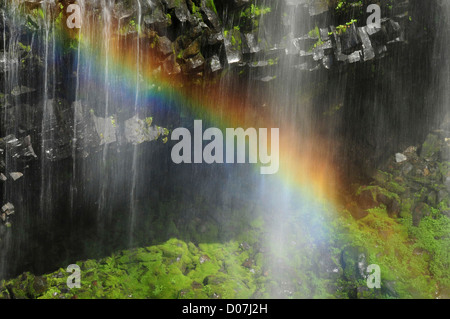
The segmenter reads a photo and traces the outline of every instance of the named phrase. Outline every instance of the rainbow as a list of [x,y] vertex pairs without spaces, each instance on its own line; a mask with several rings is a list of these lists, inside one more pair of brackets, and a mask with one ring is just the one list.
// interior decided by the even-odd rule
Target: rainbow
[[81,55],[86,52],[86,57],[94,60],[92,74],[103,74],[106,62],[110,68],[109,72],[117,77],[118,81],[110,91],[118,89],[126,95],[132,105],[134,101],[138,83],[136,73],[140,73],[139,96],[139,105],[154,105],[182,112],[187,112],[197,119],[201,119],[219,128],[232,128],[243,127],[265,128],[280,127],[279,147],[280,151],[280,169],[276,176],[287,186],[310,194],[309,198],[315,198],[334,203],[337,178],[331,163],[327,161],[329,157],[327,143],[319,138],[304,139],[300,140],[298,132],[295,128],[280,122],[276,115],[266,108],[256,107],[247,95],[237,93],[220,83],[200,84],[194,85],[185,81],[180,77],[167,75],[163,72],[156,73],[157,66],[155,62],[157,58],[143,38],[139,40],[139,49],[137,40],[130,41],[116,34],[112,35],[108,40],[108,49],[100,42],[102,30],[89,27],[81,31]]
[[[188,83],[180,77],[167,75],[163,72],[156,72],[158,67],[157,57],[143,34],[136,32],[132,38],[119,35],[120,25],[96,23],[92,18],[84,20],[82,29],[67,29],[64,18],[53,28],[58,31],[57,42],[58,50],[62,50],[62,45],[67,45],[63,39],[76,39],[78,43],[78,65],[88,66],[88,69],[79,68],[79,86],[95,92],[97,88],[108,86],[109,98],[114,100],[118,96],[131,107],[138,108],[142,105],[150,105],[179,112],[186,112],[196,118],[220,128],[266,128],[279,127],[280,131],[279,149],[280,168],[276,176],[286,187],[295,192],[300,192],[312,201],[318,200],[333,206],[337,205],[336,189],[338,180],[328,154],[328,142],[316,137],[300,138],[297,129],[288,124],[283,123],[268,109],[255,106],[247,95],[236,92],[221,83],[219,78],[218,83],[196,84]],[[105,70],[108,70],[108,84],[105,79]],[[80,90],[79,98],[83,99],[83,90]],[[32,8],[41,8],[39,4]],[[58,13],[61,17],[62,10]]]

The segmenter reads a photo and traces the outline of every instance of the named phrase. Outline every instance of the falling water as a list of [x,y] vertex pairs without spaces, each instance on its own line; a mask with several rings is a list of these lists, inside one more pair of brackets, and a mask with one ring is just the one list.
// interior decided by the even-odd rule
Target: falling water
[[49,95],[49,83],[51,83],[54,91],[54,73],[49,71],[49,67],[53,69],[55,60],[50,56],[49,51],[53,50],[55,43],[50,40],[50,35],[54,41],[54,36],[52,30],[53,20],[51,12],[51,7],[55,2],[45,1],[41,4],[44,17],[44,51],[43,98],[43,106],[42,129],[41,173],[42,171],[41,184],[40,213],[44,219],[47,213],[51,217],[51,210],[50,206],[52,201],[52,193],[51,189],[52,185],[52,173],[47,161],[50,154],[45,152],[49,149],[48,144],[52,142],[54,138],[52,131],[52,123],[54,115],[54,95]]
[[[136,221],[136,192],[138,173],[138,145],[133,145],[132,171],[132,183],[130,195],[130,239],[129,239],[131,247],[133,243],[133,234]],[[142,13],[141,4],[139,0],[137,0],[137,5],[138,9],[137,16],[137,25],[136,48],[136,89],[134,105],[134,116],[137,116],[139,104],[139,94],[140,72],[140,37],[141,19]]]
[[[110,98],[110,93],[109,88],[111,79],[109,73],[109,59],[111,31],[111,1],[106,0],[102,0],[102,4],[103,30],[103,56],[105,60],[104,69],[104,95],[105,93],[104,102],[105,103],[104,110],[104,117],[106,120],[109,116]],[[101,220],[105,218],[106,220],[109,216],[106,202],[107,182],[108,178],[104,175],[100,177],[102,181],[100,183],[101,187],[99,203],[98,209],[99,213],[98,220],[99,224],[103,224]],[[108,144],[104,142],[103,151],[103,163],[102,172],[107,172],[104,169],[106,165],[108,154]],[[107,137],[107,127],[105,123],[104,127],[103,136]]]

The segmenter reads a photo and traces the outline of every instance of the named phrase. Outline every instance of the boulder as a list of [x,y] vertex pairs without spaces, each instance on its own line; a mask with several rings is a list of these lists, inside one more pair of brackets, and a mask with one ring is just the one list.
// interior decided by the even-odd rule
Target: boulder
[[397,163],[401,163],[407,160],[407,158],[404,154],[400,153],[396,153],[395,156],[396,161]]
[[182,66],[183,73],[188,74],[188,73],[197,72],[202,70],[205,64],[205,60],[200,52],[197,55],[193,57],[188,59]]
[[422,146],[420,154],[421,157],[426,159],[430,159],[435,158],[437,157],[440,150],[440,141],[438,136],[434,134],[429,134],[426,139]]
[[341,49],[343,54],[351,54],[360,47],[362,43],[359,37],[355,24],[352,24],[347,30],[340,35],[340,41],[342,46]]
[[166,56],[172,53],[173,53],[173,47],[172,43],[166,36],[162,36],[157,39],[156,45],[156,49],[159,54],[163,56]]
[[14,205],[9,202],[4,205],[3,205],[1,209],[2,213],[6,214],[8,216],[14,214],[15,210]]
[[164,29],[170,26],[172,23],[171,17],[165,13],[161,7],[155,7],[150,14],[144,16],[143,19],[144,25],[148,28],[153,29],[151,30],[160,29]]

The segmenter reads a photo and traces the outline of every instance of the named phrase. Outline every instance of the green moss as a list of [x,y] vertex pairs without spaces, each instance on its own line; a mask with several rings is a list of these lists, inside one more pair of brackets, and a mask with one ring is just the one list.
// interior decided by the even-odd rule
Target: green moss
[[27,52],[27,53],[31,51],[31,47],[28,45],[27,46],[23,44],[20,42],[18,42],[19,47],[23,50]]
[[[398,201],[399,202],[401,201],[399,196],[398,196],[396,192],[390,191],[387,189],[383,188],[379,186],[374,185],[372,186],[361,186],[357,189],[356,194],[356,195],[360,195],[363,191],[370,191],[373,199],[375,201],[377,201],[377,194],[381,194],[385,196],[390,199],[394,199]],[[401,186],[397,184],[399,189],[400,187],[404,192],[404,188],[401,188]]]
[[385,186],[388,190],[392,192],[397,194],[401,194],[405,192],[406,190],[404,186],[400,185],[400,184],[393,181],[389,181]]
[[206,2],[206,6],[211,9],[216,13],[217,16],[218,14],[214,1],[215,0],[207,0]]
[[312,38],[316,38],[320,37],[320,34],[318,26],[316,26],[316,27],[308,32],[308,36]]

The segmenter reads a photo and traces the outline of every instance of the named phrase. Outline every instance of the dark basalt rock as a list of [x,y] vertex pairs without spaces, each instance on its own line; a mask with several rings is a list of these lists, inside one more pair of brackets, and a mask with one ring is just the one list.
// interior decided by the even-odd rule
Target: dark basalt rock
[[183,23],[187,22],[190,18],[190,13],[187,6],[185,1],[179,1],[175,8],[175,15],[179,22]]
[[361,44],[361,41],[358,35],[357,29],[355,25],[356,24],[352,24],[346,31],[341,34],[339,38],[341,42],[341,49],[342,53],[348,55],[352,53],[358,49]]
[[215,11],[208,5],[208,1],[210,4],[211,0],[201,0],[201,10],[204,18],[203,19],[205,22],[212,30],[217,31],[221,31],[221,22]]
[[165,72],[169,75],[176,75],[181,73],[181,69],[179,64],[178,63],[174,54],[172,54],[166,58],[163,63],[163,67],[164,71]]
[[216,55],[207,60],[207,64],[210,72],[216,72],[222,70],[223,68],[222,64],[218,56]]
[[[6,155],[10,157],[10,159],[14,159],[20,161],[25,162],[36,159],[37,157],[35,153],[31,144],[31,140],[30,136],[23,137],[18,139],[13,135],[9,135],[3,138],[0,138],[0,157],[3,163]],[[4,172],[5,167],[0,165],[0,171]]]
[[203,70],[203,68],[205,64],[205,60],[201,53],[198,53],[197,55],[191,58],[187,59],[186,63],[182,65],[182,69],[184,73],[198,72],[199,71]]
[[150,29],[151,30],[159,30],[164,29],[169,27],[172,23],[171,17],[166,14],[163,10],[162,8],[158,7],[154,9],[152,13],[144,16],[143,19],[144,25]]
[[183,59],[187,59],[197,55],[200,53],[201,40],[202,39],[198,38],[192,42],[183,52]]
[[161,56],[166,56],[173,52],[173,46],[171,41],[165,36],[161,37],[159,37],[157,41],[156,48],[159,54],[163,55]]

